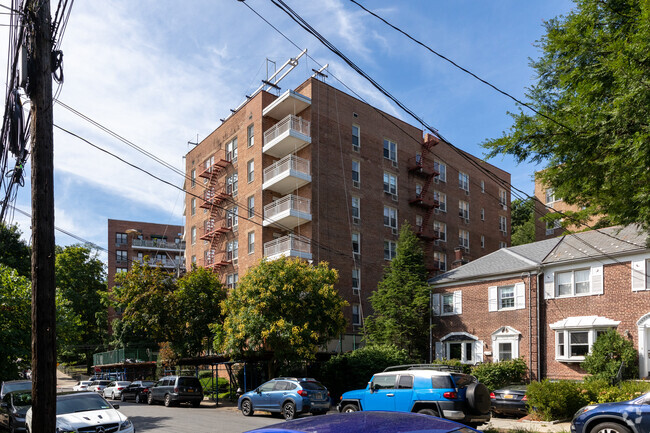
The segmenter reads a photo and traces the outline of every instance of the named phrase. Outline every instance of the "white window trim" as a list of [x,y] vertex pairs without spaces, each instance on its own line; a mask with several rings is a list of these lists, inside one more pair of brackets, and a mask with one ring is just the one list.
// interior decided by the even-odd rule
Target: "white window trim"
[[503,326],[491,334],[493,354],[493,362],[500,362],[499,354],[499,343],[511,343],[512,355],[512,359],[516,359],[519,358],[519,342],[521,337],[521,333],[515,329],[509,326]]
[[[458,290],[451,293],[437,293],[433,294],[433,314],[437,316],[441,316],[462,315],[462,290]],[[453,312],[442,312],[442,301],[443,295],[453,295]]]
[[[602,295],[604,286],[603,277],[603,265],[595,265],[597,266],[592,266],[564,269],[560,269],[545,274],[545,295],[546,299],[555,298],[568,298],[588,296],[598,295]],[[575,271],[589,270],[589,293],[584,293],[576,294],[575,289]],[[570,295],[559,295],[558,287],[557,274],[564,273],[567,272],[572,272],[572,290]]]
[[519,282],[514,284],[514,307],[501,308],[499,289],[499,287],[504,287],[513,286],[513,284],[505,284],[501,286],[492,286],[488,287],[488,311],[491,312],[516,310],[525,308],[525,296],[526,288],[525,283]]
[[[554,343],[555,351],[555,360],[559,362],[572,363],[578,363],[584,361],[585,356],[570,356],[570,332],[588,332],[588,337],[589,353],[590,353],[598,331],[606,331],[612,328],[616,328],[620,323],[620,321],[616,321],[600,316],[578,316],[576,317],[569,317],[549,325],[549,326],[555,333],[555,339]],[[564,356],[560,356],[559,352],[558,337],[559,333],[564,335]]]
[[[452,332],[441,338],[441,340],[435,343],[435,347],[436,359],[441,360],[445,360],[449,359],[448,355],[450,352],[449,344],[457,343],[461,343],[461,363],[475,365],[483,362],[483,341],[479,339],[475,336],[465,332]],[[472,344],[472,353],[471,360],[467,360],[466,347],[467,342]],[[462,340],[455,339],[452,341],[445,341],[453,337],[457,337],[458,335],[466,338]]]

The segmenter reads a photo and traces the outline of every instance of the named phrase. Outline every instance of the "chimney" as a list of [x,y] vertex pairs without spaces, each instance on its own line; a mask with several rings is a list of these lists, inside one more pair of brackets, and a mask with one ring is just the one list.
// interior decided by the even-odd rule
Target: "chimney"
[[454,269],[459,267],[469,262],[469,258],[464,255],[465,254],[465,250],[464,248],[459,246],[454,248],[454,254],[455,256],[450,269]]

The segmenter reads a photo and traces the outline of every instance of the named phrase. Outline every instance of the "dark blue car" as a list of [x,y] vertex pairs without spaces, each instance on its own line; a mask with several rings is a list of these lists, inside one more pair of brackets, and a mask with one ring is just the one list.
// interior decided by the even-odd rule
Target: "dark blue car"
[[571,433],[650,433],[650,392],[635,399],[621,402],[597,404],[585,406],[575,414],[571,424]]
[[323,417],[310,417],[252,430],[247,433],[378,433],[478,433],[474,429],[452,421],[420,414],[393,412],[370,411],[368,412],[358,412],[330,414]]
[[321,384],[313,378],[280,377],[271,380],[261,385],[257,388],[242,395],[238,401],[238,407],[244,416],[251,416],[257,410],[280,414],[287,420],[295,418],[298,414],[309,413],[316,415],[325,414],[330,408],[330,396],[328,390]]

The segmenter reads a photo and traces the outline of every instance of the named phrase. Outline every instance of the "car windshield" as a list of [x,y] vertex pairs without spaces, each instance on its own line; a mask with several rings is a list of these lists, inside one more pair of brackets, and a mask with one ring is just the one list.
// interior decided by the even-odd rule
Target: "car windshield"
[[314,381],[303,381],[305,382],[300,382],[300,385],[304,388],[302,389],[311,390],[324,390],[326,389],[323,385],[318,382]]
[[32,402],[31,392],[13,392],[12,394],[13,406],[18,407],[31,406]]
[[56,415],[71,413],[89,411],[110,409],[112,406],[98,394],[90,393],[85,393],[83,394],[78,394],[63,396],[58,396],[56,404]]
[[200,383],[198,379],[193,377],[191,378],[179,378],[178,382],[178,386],[193,387],[200,387]]
[[476,381],[476,380],[473,376],[465,374],[453,374],[450,376],[452,376],[454,383],[455,383],[457,388],[463,388],[472,383]]
[[111,381],[107,380],[102,380],[98,382],[98,385],[107,385],[111,383]]
[[4,385],[4,392],[7,393],[14,391],[18,391],[29,390],[31,391],[32,387],[32,385],[31,381],[20,381],[22,382],[6,383]]
[[146,381],[145,382],[141,382],[141,386],[144,387],[151,387],[154,383],[155,382]]

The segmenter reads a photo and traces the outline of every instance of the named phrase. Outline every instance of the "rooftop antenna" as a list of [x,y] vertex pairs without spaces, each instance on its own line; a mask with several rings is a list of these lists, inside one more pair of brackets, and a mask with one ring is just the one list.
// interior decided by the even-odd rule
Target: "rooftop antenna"
[[199,136],[197,132],[196,142],[191,142],[193,141],[188,140],[188,145],[190,145],[197,146],[199,143]]
[[328,64],[326,64],[318,70],[314,69],[311,70],[315,73],[310,77],[313,78],[319,78],[324,82],[328,75],[322,72],[323,71],[328,67]]
[[275,73],[277,72],[277,69],[276,62],[271,60],[268,58],[266,58],[266,81],[270,80],[269,79],[269,66],[272,62],[274,74]]

